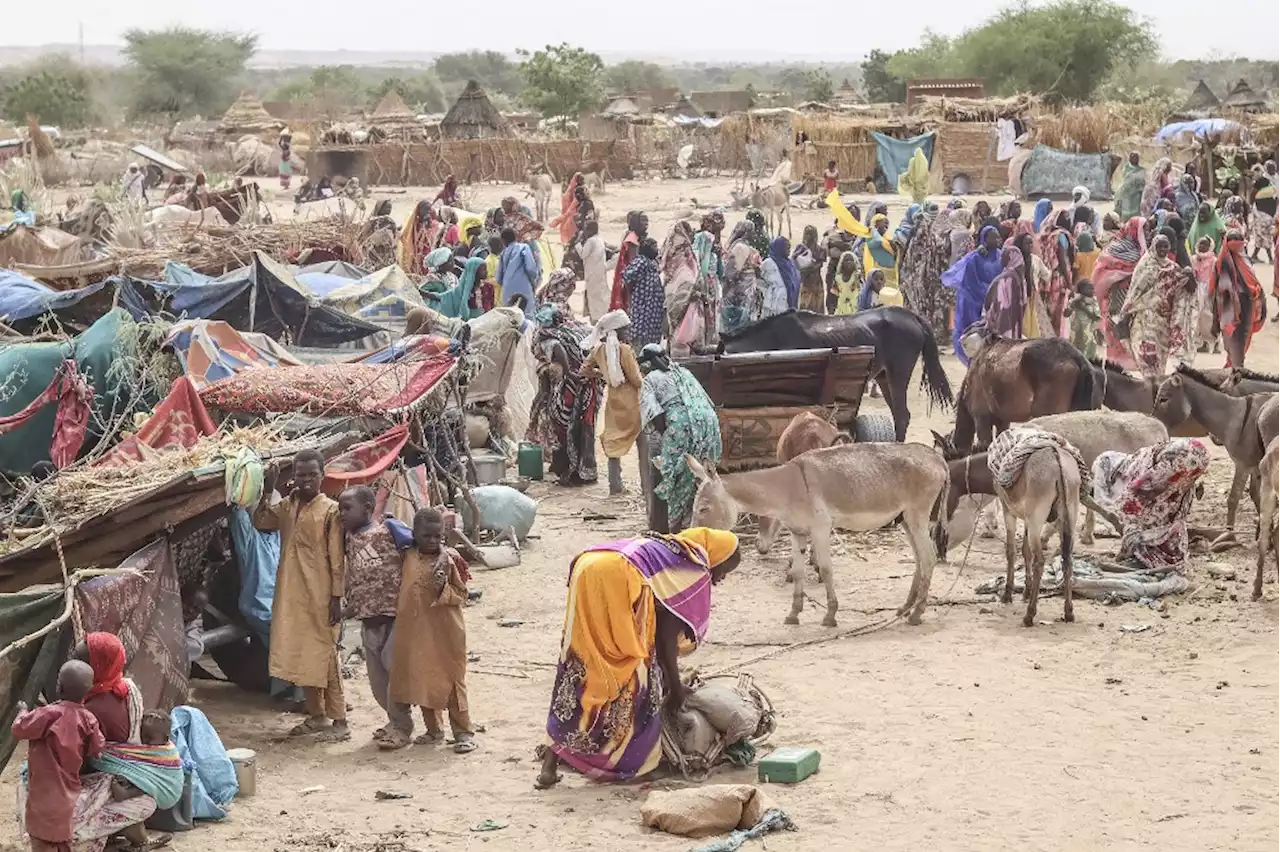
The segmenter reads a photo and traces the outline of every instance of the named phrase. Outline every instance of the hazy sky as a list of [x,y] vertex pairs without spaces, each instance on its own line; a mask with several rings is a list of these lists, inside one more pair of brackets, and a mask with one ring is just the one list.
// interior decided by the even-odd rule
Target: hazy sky
[[[373,3],[287,2],[280,0],[203,0],[160,3],[155,0],[60,0],[50,4],[10,3],[0,32],[0,45],[34,45],[77,42],[80,23],[86,44],[115,44],[130,27],[153,28],[175,23],[204,28],[246,30],[258,33],[263,48],[327,50],[346,49],[441,52],[477,48],[507,51],[565,40],[607,54],[689,61],[712,61],[789,58],[857,60],[872,48],[891,50],[914,45],[926,25],[951,34],[976,24],[1005,4],[999,0],[915,0],[895,15],[893,5],[868,5],[862,10],[846,5],[769,3],[758,1],[702,4],[681,0],[589,2],[565,0],[534,4],[512,0],[493,0],[475,5],[437,0],[377,0]],[[1167,58],[1199,58],[1217,54],[1276,60],[1280,52],[1280,14],[1276,0],[1208,2],[1201,0],[1134,0],[1128,5],[1155,22]],[[433,12],[447,7],[454,15],[442,22]],[[795,13],[804,8],[811,18],[802,24]],[[485,18],[499,23],[493,28],[481,26]],[[672,23],[684,19],[691,27]],[[775,26],[771,14],[782,18]]]

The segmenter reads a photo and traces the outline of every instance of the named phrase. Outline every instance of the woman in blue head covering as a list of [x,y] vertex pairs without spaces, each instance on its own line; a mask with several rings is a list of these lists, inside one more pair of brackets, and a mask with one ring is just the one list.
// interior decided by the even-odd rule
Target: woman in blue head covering
[[970,326],[981,319],[988,290],[1004,267],[1000,252],[1001,240],[998,229],[988,225],[980,232],[978,247],[966,255],[942,275],[942,284],[956,293],[953,335],[953,345],[957,358],[967,366],[970,361],[960,343],[961,337]]
[[480,316],[484,311],[478,306],[474,304],[473,295],[476,289],[487,277],[487,266],[484,258],[472,258],[467,261],[463,272],[457,285],[433,298],[439,298],[434,307],[442,316],[466,320]]
[[777,236],[769,243],[768,256],[775,264],[786,290],[787,309],[797,310],[801,285],[799,269],[791,258],[789,241],[785,237]]
[[899,242],[901,251],[905,251],[906,247],[910,244],[922,208],[922,204],[912,204],[907,209],[901,222],[894,232],[894,238]]
[[1034,207],[1033,226],[1035,232],[1039,233],[1042,224],[1052,211],[1052,202],[1046,198],[1039,199]]

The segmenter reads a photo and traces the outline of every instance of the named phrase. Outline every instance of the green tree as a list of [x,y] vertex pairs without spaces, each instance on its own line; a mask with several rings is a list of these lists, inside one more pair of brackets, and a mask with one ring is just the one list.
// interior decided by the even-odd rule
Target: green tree
[[834,99],[834,84],[832,78],[825,70],[815,69],[807,72],[804,92],[805,100],[829,103]]
[[446,103],[442,90],[434,75],[426,73],[405,77],[393,76],[385,78],[369,89],[369,103],[374,106],[391,90],[396,90],[410,107],[421,112],[437,113],[445,111]]
[[252,35],[202,30],[178,26],[163,30],[130,30],[125,33],[125,56],[138,75],[138,85],[134,106],[138,113],[200,114],[212,115],[224,110],[234,97],[248,61],[256,49],[257,37]]
[[94,119],[95,113],[90,75],[81,67],[72,63],[66,56],[54,61],[41,60],[15,74],[0,89],[0,115],[14,124],[24,124],[28,115],[33,116],[42,124],[51,124],[66,128],[84,127]]
[[906,88],[905,81],[889,72],[888,67],[892,55],[874,48],[861,65],[864,89],[868,100],[874,103],[904,103],[906,98]]
[[955,42],[947,36],[925,29],[918,47],[896,52],[890,56],[886,64],[886,72],[892,77],[903,81],[902,101],[905,100],[905,82],[910,79],[928,77],[960,76],[964,73],[958,68],[955,52]]
[[463,84],[473,79],[487,90],[517,95],[522,87],[522,79],[519,66],[508,59],[504,54],[494,51],[471,51],[462,53],[443,54],[435,59],[434,70],[439,80],[447,84],[456,83]]
[[604,64],[599,56],[584,49],[563,43],[531,53],[519,52],[523,59],[520,68],[525,84],[521,99],[548,119],[557,119],[563,122],[577,119],[581,115],[599,108],[603,95],[603,78]]
[[608,67],[605,73],[605,83],[611,90],[626,94],[636,93],[641,91],[672,86],[672,79],[665,69],[654,63],[635,60],[627,60]]

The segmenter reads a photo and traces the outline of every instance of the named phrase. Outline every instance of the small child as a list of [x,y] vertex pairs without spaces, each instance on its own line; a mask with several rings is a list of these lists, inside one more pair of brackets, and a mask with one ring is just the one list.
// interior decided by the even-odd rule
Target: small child
[[465,560],[454,550],[443,545],[444,525],[440,511],[427,508],[415,513],[413,528],[414,547],[405,553],[394,640],[391,700],[420,706],[427,731],[414,741],[418,744],[436,744],[443,739],[441,711],[447,709],[456,753],[467,754],[476,748],[468,707],[465,680],[467,658],[465,624],[462,609],[468,599],[466,583],[470,579]]
[[1082,223],[1078,228],[1078,233],[1076,239],[1076,253],[1073,266],[1075,283],[1084,280],[1091,280],[1096,262],[1102,251],[1097,247],[1093,232],[1089,228],[1087,224]]
[[1218,353],[1220,349],[1219,337],[1214,332],[1214,314],[1215,306],[1210,294],[1216,260],[1211,237],[1205,235],[1197,241],[1191,261],[1191,267],[1197,282],[1196,291],[1196,325],[1195,332],[1199,352],[1208,352],[1212,343],[1212,353]]
[[1093,293],[1092,283],[1088,278],[1077,282],[1076,293],[1068,302],[1064,310],[1064,316],[1070,319],[1070,343],[1088,358],[1095,358],[1098,345],[1101,341],[1101,333],[1098,327],[1101,317],[1099,305]]
[[51,852],[68,850],[73,839],[73,825],[76,803],[81,790],[80,773],[86,759],[100,754],[106,742],[95,717],[81,704],[93,684],[93,670],[87,663],[73,659],[62,665],[57,676],[57,702],[29,711],[24,703],[18,702],[18,714],[11,728],[14,738],[29,741],[25,826],[33,852]]
[[500,236],[494,235],[488,239],[488,246],[489,252],[486,258],[486,267],[487,275],[484,286],[490,287],[492,292],[493,305],[503,305],[501,283],[497,275],[499,261],[503,248]]
[[370,487],[361,485],[343,490],[338,499],[339,514],[344,531],[345,581],[345,601],[344,618],[359,618],[362,626],[361,637],[370,689],[379,706],[387,713],[388,723],[373,732],[373,739],[380,749],[391,750],[409,745],[413,724],[409,705],[390,702],[388,695],[392,665],[392,640],[402,575],[402,556],[387,524],[374,522],[376,495]]

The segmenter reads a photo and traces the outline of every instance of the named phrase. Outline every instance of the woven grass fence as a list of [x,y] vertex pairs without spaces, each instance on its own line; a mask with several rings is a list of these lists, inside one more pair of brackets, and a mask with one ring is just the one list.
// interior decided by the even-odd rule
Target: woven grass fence
[[368,183],[376,185],[438,185],[451,173],[462,183],[497,182],[524,182],[533,168],[543,168],[560,182],[576,171],[590,171],[603,164],[612,179],[632,178],[636,157],[634,145],[624,140],[615,141],[492,139],[487,140],[444,141],[433,143],[387,143],[349,148],[364,154],[367,167],[365,172]]

